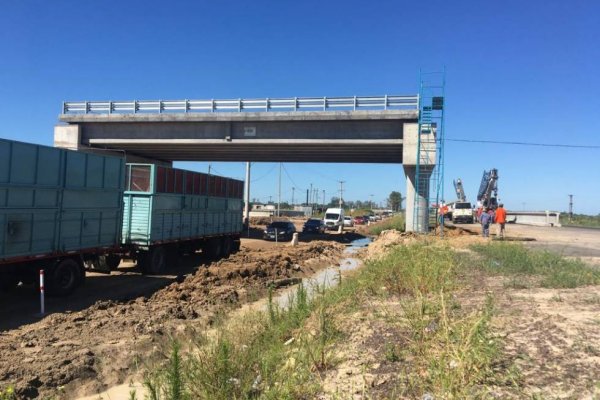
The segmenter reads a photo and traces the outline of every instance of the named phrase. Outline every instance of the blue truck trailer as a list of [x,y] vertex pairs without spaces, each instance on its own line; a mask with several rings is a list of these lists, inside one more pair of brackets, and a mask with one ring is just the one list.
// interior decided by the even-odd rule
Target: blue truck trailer
[[214,257],[225,256],[238,249],[242,223],[242,203],[243,181],[149,164],[126,164],[122,158],[56,148],[0,139],[0,287],[11,287],[20,282],[35,283],[40,270],[45,272],[48,293],[59,295],[69,294],[84,281],[86,268],[107,272],[117,267],[123,257],[135,260],[145,273],[160,273],[177,260],[179,254],[200,249]]

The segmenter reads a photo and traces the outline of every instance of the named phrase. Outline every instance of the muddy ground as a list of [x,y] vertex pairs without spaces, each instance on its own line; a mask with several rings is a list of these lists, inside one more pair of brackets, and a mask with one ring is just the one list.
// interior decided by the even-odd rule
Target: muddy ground
[[[297,247],[291,247],[286,243],[244,241],[241,251],[224,260],[210,264],[194,256],[184,262],[177,275],[162,277],[144,277],[136,273],[134,267],[123,265],[118,276],[93,276],[73,299],[51,299],[51,314],[36,322],[34,314],[26,315],[16,302],[11,302],[10,294],[35,306],[35,296],[25,287],[3,296],[3,300],[9,300],[0,306],[0,315],[25,315],[4,322],[5,327],[0,333],[0,386],[13,385],[21,399],[52,396],[60,398],[72,398],[82,395],[97,393],[132,376],[138,360],[145,358],[170,337],[184,336],[195,330],[209,327],[218,314],[264,295],[268,286],[282,287],[295,283],[300,278],[312,274],[321,268],[337,262],[344,247],[340,242],[350,241],[343,234],[326,241],[313,241],[302,243]],[[146,295],[124,300],[127,292],[136,294],[136,284],[141,284]],[[112,291],[110,281],[113,277],[116,290]]]

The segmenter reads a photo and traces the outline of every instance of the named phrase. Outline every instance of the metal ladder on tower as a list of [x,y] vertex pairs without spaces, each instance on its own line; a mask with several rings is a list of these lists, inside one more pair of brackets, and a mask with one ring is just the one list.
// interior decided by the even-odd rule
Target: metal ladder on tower
[[[444,174],[444,109],[445,87],[445,69],[441,71],[425,72],[420,72],[419,111],[417,143],[415,199],[413,220],[415,225],[414,230],[418,232],[427,232],[432,222],[435,227],[437,223],[437,209],[444,194],[443,182]],[[439,232],[443,235],[443,224]],[[423,196],[427,201],[420,200]]]

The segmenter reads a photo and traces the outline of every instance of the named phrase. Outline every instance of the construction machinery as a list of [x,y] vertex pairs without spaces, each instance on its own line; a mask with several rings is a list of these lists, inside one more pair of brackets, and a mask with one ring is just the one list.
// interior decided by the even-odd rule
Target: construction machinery
[[461,179],[459,177],[458,179],[453,181],[453,183],[457,197],[458,202],[466,202],[466,197]]
[[454,224],[461,223],[473,223],[474,220],[473,215],[472,207],[471,203],[467,201],[462,182],[460,178],[453,181],[454,188],[456,193],[457,199],[456,201],[448,204],[449,210],[447,216]]
[[498,204],[497,196],[498,194],[498,188],[497,184],[498,178],[498,173],[497,169],[492,169],[488,171],[484,170],[479,190],[477,197],[477,201],[481,203],[482,207],[487,208],[496,209]]

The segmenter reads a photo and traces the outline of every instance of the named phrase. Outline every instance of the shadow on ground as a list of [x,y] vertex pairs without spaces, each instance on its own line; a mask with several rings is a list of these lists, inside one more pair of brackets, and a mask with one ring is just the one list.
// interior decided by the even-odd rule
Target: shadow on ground
[[[99,301],[109,301],[121,302],[131,300],[141,296],[150,296],[157,291],[175,281],[180,280],[184,276],[211,262],[200,254],[194,254],[180,257],[178,265],[170,268],[167,275],[142,275],[136,265],[129,263],[122,263],[118,270],[109,275],[94,273],[88,273],[84,284],[71,295],[64,297],[46,297],[46,316],[56,313],[75,312],[85,309]],[[0,292],[0,332],[20,327],[22,325],[32,323],[41,319],[39,294],[35,285],[21,285],[5,292]]]

